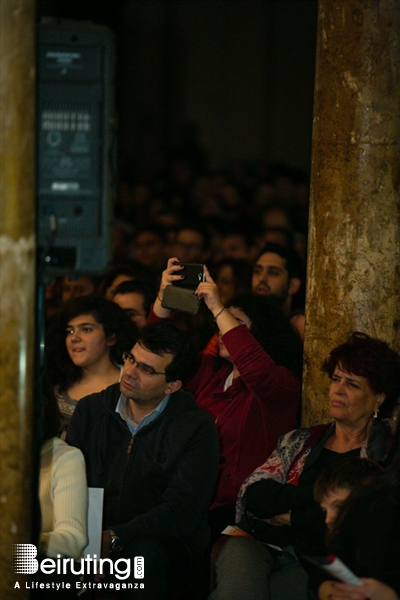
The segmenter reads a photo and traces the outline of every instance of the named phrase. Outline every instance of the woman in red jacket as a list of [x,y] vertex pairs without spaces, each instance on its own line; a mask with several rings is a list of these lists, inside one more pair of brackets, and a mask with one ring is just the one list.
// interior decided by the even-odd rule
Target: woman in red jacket
[[[300,400],[300,380],[302,361],[302,347],[300,339],[291,326],[287,318],[271,299],[250,293],[243,293],[232,299],[230,308],[225,307],[221,302],[217,286],[205,266],[205,281],[199,284],[196,293],[199,299],[203,299],[213,316],[220,333],[218,358],[201,354],[196,372],[184,387],[193,393],[199,405],[209,411],[214,418],[218,429],[221,448],[220,466],[216,493],[210,509],[210,524],[216,535],[233,520],[235,503],[240,486],[244,480],[274,447],[282,434],[296,427]],[[160,290],[153,308],[155,315],[160,318],[168,318],[172,313],[161,304],[165,287],[182,278],[179,274],[181,267],[175,264],[176,258],[171,258],[163,275]]]

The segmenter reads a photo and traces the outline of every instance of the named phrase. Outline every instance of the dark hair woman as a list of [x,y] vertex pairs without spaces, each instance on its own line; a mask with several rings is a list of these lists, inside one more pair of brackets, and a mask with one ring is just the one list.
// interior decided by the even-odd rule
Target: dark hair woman
[[66,429],[78,401],[86,395],[100,391],[119,380],[123,352],[131,349],[136,339],[137,327],[117,304],[98,296],[83,296],[70,301],[63,308],[50,327],[46,335],[46,358],[45,393],[49,394],[54,389],[58,400],[62,418],[62,432]]
[[248,261],[242,259],[226,258],[216,264],[214,268],[215,275],[214,279],[218,287],[221,300],[222,303],[226,305],[236,293],[251,291],[252,267]]
[[362,378],[370,391],[380,396],[382,401],[378,403],[377,408],[381,417],[391,417],[395,404],[399,397],[400,383],[400,356],[390,348],[386,342],[371,337],[363,332],[353,332],[345,343],[340,345],[331,352],[329,358],[323,363],[323,369],[334,383],[337,379],[336,371],[347,374],[354,374]]
[[[236,497],[242,482],[262,459],[266,452],[272,451],[280,435],[296,426],[300,397],[300,379],[302,356],[302,344],[286,317],[271,299],[248,293],[239,294],[230,302],[231,306],[226,308],[221,301],[217,286],[204,266],[205,281],[199,284],[196,292],[210,311],[219,330],[219,357],[202,354],[196,371],[186,384],[186,389],[193,393],[199,405],[209,411],[214,418],[218,429],[221,447],[221,458],[216,493],[210,509],[210,524],[215,534],[232,521]],[[169,259],[154,308],[155,314],[161,318],[168,318],[171,312],[161,306],[161,301],[166,286],[181,278],[179,274],[180,266],[173,263],[178,259]]]

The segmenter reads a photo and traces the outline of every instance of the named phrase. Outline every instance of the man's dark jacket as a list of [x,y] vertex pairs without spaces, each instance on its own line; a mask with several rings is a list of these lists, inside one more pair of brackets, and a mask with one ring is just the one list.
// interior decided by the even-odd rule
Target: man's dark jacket
[[104,527],[113,529],[123,545],[138,535],[170,536],[184,539],[193,549],[205,547],[208,541],[207,511],[215,486],[219,457],[218,437],[213,419],[206,411],[197,406],[192,395],[181,390],[172,394],[165,409],[156,419],[132,436],[125,422],[115,410],[120,395],[119,384],[114,384],[102,392],[87,396],[78,403],[69,426],[66,440],[69,444],[80,448],[85,456],[89,487],[105,487]]

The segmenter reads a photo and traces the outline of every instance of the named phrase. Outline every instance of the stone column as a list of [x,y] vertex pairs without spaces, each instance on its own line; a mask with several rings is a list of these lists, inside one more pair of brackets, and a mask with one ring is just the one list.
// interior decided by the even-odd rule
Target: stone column
[[[0,2],[0,204],[1,208],[0,237],[1,270],[0,277],[0,361],[1,366],[0,421],[0,456],[1,466],[0,493],[1,526],[0,598],[28,598],[24,576],[17,576],[12,570],[12,543],[31,543],[32,461],[32,408],[34,373],[35,277],[35,242],[34,227],[35,215],[34,192],[34,64],[35,0],[8,0]],[[16,580],[20,583],[22,589],[14,589]]]
[[320,365],[331,349],[343,341],[351,331],[358,330],[380,338],[400,349],[400,252],[399,248],[400,178],[400,5],[397,0],[319,0],[317,61],[314,116],[309,250],[307,292],[304,387],[303,392],[303,424],[308,425],[328,420],[327,396],[328,384],[327,376],[320,371]]

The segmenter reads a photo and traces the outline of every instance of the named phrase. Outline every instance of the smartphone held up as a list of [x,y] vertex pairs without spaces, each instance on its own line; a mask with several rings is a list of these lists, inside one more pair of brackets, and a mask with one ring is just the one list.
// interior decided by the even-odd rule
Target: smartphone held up
[[204,269],[204,265],[199,263],[185,263],[175,262],[174,264],[184,267],[178,272],[184,279],[174,281],[172,285],[168,285],[165,289],[162,302],[162,306],[167,309],[179,311],[194,315],[198,312],[200,304],[195,292],[200,282],[205,281]]

